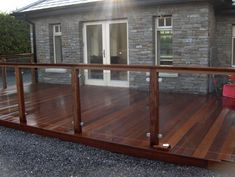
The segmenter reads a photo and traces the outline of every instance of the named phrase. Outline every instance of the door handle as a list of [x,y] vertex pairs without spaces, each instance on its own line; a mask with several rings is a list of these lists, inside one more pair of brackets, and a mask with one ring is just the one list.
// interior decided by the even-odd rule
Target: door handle
[[103,50],[103,55],[104,59],[106,56],[106,52],[107,51]]

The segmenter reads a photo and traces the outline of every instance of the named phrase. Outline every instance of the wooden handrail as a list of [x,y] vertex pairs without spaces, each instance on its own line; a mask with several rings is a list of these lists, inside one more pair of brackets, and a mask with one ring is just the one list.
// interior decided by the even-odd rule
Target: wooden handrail
[[48,68],[55,68],[72,69],[74,68],[79,69],[85,69],[110,70],[122,70],[139,71],[149,71],[149,69],[154,67],[155,66],[139,65],[109,65],[91,64],[25,64],[7,63],[0,63],[0,66],[10,67],[14,67],[16,66],[22,68],[41,68],[39,69]]
[[42,68],[40,69],[47,68],[56,68],[73,69],[71,68],[83,69],[112,70],[133,71],[144,71],[148,72],[152,69],[156,69],[157,72],[170,73],[180,73],[199,74],[224,74],[228,75],[230,74],[234,75],[235,71],[235,68],[229,67],[199,67],[173,66],[163,66],[143,65],[127,65],[119,64],[111,65],[91,64],[45,64],[47,63],[39,64],[29,64],[9,63],[0,63],[0,66],[10,67],[14,67],[16,66],[20,68]]
[[5,62],[8,63],[17,63],[15,64],[22,63],[32,63],[30,64],[34,63],[31,61],[34,61],[34,57],[32,56],[35,56],[31,53],[24,53],[20,54],[14,54],[4,55],[0,55],[0,58],[5,58]]
[[32,53],[21,53],[17,54],[10,54],[0,55],[0,57],[7,58],[12,58],[25,57],[33,57],[34,54]]

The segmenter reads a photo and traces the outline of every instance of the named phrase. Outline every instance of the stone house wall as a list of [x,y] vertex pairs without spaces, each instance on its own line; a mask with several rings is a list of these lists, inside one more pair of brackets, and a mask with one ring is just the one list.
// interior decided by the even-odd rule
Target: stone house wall
[[[155,21],[158,16],[172,15],[173,21],[173,62],[174,66],[209,66],[210,52],[213,42],[212,31],[215,23],[213,9],[210,4],[199,2],[197,3],[193,3],[173,5],[167,5],[147,7],[120,8],[106,10],[102,11],[96,10],[74,14],[57,16],[53,16],[45,18],[32,19],[36,26],[36,32],[37,54],[39,63],[49,63],[51,59],[50,31],[48,27],[52,24],[60,23],[62,28],[62,48],[64,63],[83,63],[83,37],[82,30],[84,22],[115,19],[128,19],[129,51],[129,64],[146,64],[155,65]],[[208,90],[208,77],[205,75],[201,75],[197,74],[196,76],[181,74],[176,77],[163,77],[160,86],[163,90],[171,91],[201,93],[206,93]],[[130,81],[133,86],[138,86],[137,82],[147,83],[145,82],[146,75],[130,75]],[[63,80],[69,79],[69,73],[65,74],[59,74],[54,78],[58,77]],[[43,81],[45,77],[49,78],[51,74],[44,72],[40,78]]]
[[220,15],[216,16],[216,45],[217,51],[215,66],[231,67],[232,57],[232,27],[235,23],[235,18],[232,16],[223,16]]

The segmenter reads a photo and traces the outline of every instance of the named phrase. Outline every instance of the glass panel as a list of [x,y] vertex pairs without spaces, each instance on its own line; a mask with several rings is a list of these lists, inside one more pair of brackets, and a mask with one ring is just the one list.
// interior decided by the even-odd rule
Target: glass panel
[[233,38],[233,58],[232,65],[235,65],[235,38]]
[[[0,97],[1,95],[0,104],[0,120],[8,121],[11,120],[18,123],[20,121],[16,119],[18,118],[19,120],[18,109],[16,87],[15,73],[15,69],[13,68],[5,67],[7,68],[0,67]],[[7,87],[5,90],[4,86],[3,88],[5,81],[7,85]],[[8,62],[10,61],[8,60],[7,60]],[[0,60],[1,62],[1,57]]]
[[[115,143],[123,142],[127,145],[138,145],[140,148],[149,147],[149,137],[146,135],[149,131],[149,120],[150,122],[149,113],[149,83],[146,79],[147,76],[149,76],[149,72],[144,72],[138,71],[136,72],[130,71],[129,74],[131,81],[129,87],[120,88],[118,84],[110,86],[97,86],[99,85],[88,86],[84,84],[80,84],[80,90],[81,100],[80,98],[82,115],[81,118],[84,124],[83,129],[83,133],[87,135],[91,138],[98,139]],[[107,70],[107,74],[110,72]],[[82,73],[82,70],[79,71]]]
[[166,26],[172,26],[172,18],[168,17],[170,18],[166,18]]
[[[27,79],[28,75],[25,71],[24,75],[24,90],[26,107],[27,119],[28,120],[27,125],[32,126],[40,127],[49,121],[53,125],[50,130],[59,132],[64,133],[69,133],[73,132],[73,120],[71,115],[72,109],[69,105],[72,98],[71,91],[71,69],[55,68],[45,68],[41,69],[37,69],[38,76],[39,82],[33,85],[29,85]],[[40,122],[40,117],[44,116],[43,122]],[[51,99],[47,100],[49,94]],[[30,105],[36,105],[34,106],[28,106]]]
[[[127,64],[127,24],[125,23],[120,23],[116,24],[110,24],[110,64]],[[127,72],[125,71],[111,71],[111,80],[126,81],[128,77],[127,76]]]
[[[170,30],[161,30],[163,31],[159,31],[158,34],[159,38],[157,39],[161,41],[158,42],[160,47],[159,49],[160,55],[160,63],[162,63],[162,62],[166,64],[166,65],[170,65],[173,63],[168,61],[172,61],[173,57],[172,42],[172,31]],[[168,62],[165,62],[166,61]]]
[[[102,25],[91,25],[87,26],[87,50],[88,64],[103,64],[103,60],[102,51],[103,50],[102,43]],[[103,71],[101,70],[89,70],[88,74],[88,78],[91,79],[103,79]]]
[[[235,99],[231,98],[235,93],[232,89],[231,84],[228,84],[228,76],[224,75],[211,75],[195,73],[193,74],[179,73],[178,77],[162,77],[159,83],[160,95],[159,105],[160,113],[159,117],[160,121],[159,126],[160,133],[162,137],[160,140],[160,144],[169,143],[169,139],[175,141],[174,148],[174,154],[182,155],[190,157],[201,158],[208,160],[217,160],[233,162],[235,161],[235,143],[229,139],[232,135],[234,123],[235,109]],[[184,129],[180,128],[188,121],[193,122],[190,126]],[[209,135],[214,135],[214,127],[218,127],[215,137]],[[222,147],[220,142],[224,142]],[[174,101],[176,100],[181,100],[178,102]]]
[[56,61],[58,62],[62,62],[62,45],[61,36],[55,36],[55,53]]

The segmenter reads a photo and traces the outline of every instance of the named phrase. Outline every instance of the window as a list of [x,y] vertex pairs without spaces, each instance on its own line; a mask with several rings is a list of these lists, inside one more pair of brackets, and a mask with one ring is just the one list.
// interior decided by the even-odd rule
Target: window
[[59,63],[63,62],[62,53],[62,40],[61,38],[62,34],[61,29],[61,25],[59,24],[55,24],[57,25],[53,25],[53,51],[54,63]]
[[232,66],[235,67],[235,25],[233,25],[232,30]]
[[167,65],[165,66],[173,65],[173,59],[172,40],[172,36],[173,38],[172,29],[172,17],[158,17],[156,21],[156,64],[159,65]]

